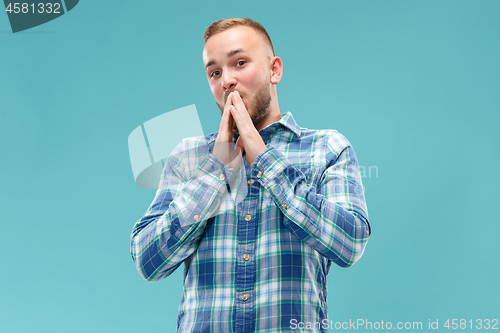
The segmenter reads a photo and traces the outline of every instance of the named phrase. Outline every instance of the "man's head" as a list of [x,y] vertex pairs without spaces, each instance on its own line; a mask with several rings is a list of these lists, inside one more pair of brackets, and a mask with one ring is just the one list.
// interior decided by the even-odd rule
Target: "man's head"
[[280,58],[275,57],[272,43],[266,31],[258,22],[248,19],[222,19],[213,23],[208,27],[204,35],[205,45],[203,52],[203,59],[210,88],[216,102],[222,113],[229,93],[238,90],[255,126],[263,120],[272,108],[278,108],[276,89],[275,85],[280,81],[282,72],[282,63]]

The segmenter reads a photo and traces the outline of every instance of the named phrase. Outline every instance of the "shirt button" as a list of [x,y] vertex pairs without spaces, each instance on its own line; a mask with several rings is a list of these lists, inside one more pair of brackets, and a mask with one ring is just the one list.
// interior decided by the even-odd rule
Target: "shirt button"
[[248,182],[249,185],[253,185],[254,184],[254,180],[253,179],[249,179]]
[[199,215],[194,215],[194,217],[193,217],[195,221],[198,221],[199,219]]
[[247,261],[251,258],[250,257],[248,254],[244,254],[243,257],[244,260]]
[[260,178],[262,177],[263,173],[259,171],[257,174],[257,177]]
[[245,217],[245,221],[249,222],[251,219],[251,215],[246,215]]
[[225,175],[224,174],[220,174],[219,177],[219,178],[221,181],[225,180]]
[[242,300],[245,301],[248,299],[248,295],[246,294],[242,294],[241,297]]
[[286,204],[282,204],[282,208],[285,210],[287,210],[287,205]]

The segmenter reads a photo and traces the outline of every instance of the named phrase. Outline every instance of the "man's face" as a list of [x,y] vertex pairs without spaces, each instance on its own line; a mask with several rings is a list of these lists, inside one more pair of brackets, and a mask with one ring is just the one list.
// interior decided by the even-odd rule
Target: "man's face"
[[263,36],[253,29],[246,26],[237,26],[214,35],[207,40],[203,52],[203,59],[210,88],[216,102],[222,113],[229,93],[233,91],[238,91],[250,115],[255,126],[264,118],[271,103],[271,66],[270,61],[272,56],[272,52]]

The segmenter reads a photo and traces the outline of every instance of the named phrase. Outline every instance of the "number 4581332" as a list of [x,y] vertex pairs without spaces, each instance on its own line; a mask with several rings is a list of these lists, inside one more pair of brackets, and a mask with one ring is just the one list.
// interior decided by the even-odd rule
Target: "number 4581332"
[[494,320],[487,319],[481,320],[483,319],[477,319],[474,323],[472,319],[468,320],[464,319],[448,319],[443,326],[448,329],[465,329],[469,327],[471,329],[498,329],[497,324],[498,326],[498,319],[492,319]]
[[56,14],[61,14],[60,9],[61,5],[58,3],[39,3],[36,9],[34,3],[30,4],[26,3],[9,3],[6,9],[7,12],[16,14],[19,13],[40,13],[40,14],[44,13],[49,14],[53,13]]

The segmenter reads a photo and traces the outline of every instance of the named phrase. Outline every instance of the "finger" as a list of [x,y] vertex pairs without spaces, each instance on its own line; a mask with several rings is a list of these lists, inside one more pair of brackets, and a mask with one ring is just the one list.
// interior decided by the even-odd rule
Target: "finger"
[[239,109],[244,110],[246,111],[246,107],[238,91],[235,91],[233,96],[232,97],[232,104]]
[[236,142],[236,146],[240,148],[243,153],[244,150],[244,142],[242,136],[239,136]]
[[232,104],[234,108],[232,112],[234,120],[235,120],[239,130],[246,131],[244,130],[249,129],[249,126],[253,127],[253,123],[249,114],[238,92],[234,92],[236,93],[232,96]]
[[225,129],[226,127],[229,123],[231,119],[230,118],[230,112],[229,110],[230,104],[226,103],[224,107],[220,125],[220,129]]
[[231,114],[234,122],[235,122],[239,132],[241,129],[239,123],[242,123],[241,118],[238,113],[238,111],[235,107],[234,105],[230,105],[229,110],[229,111]]
[[228,97],[229,104],[227,101],[224,108],[220,124],[218,137],[220,142],[221,141],[228,142],[232,141],[233,131],[233,127],[234,119],[231,113],[230,108],[231,104],[230,103],[230,97]]

